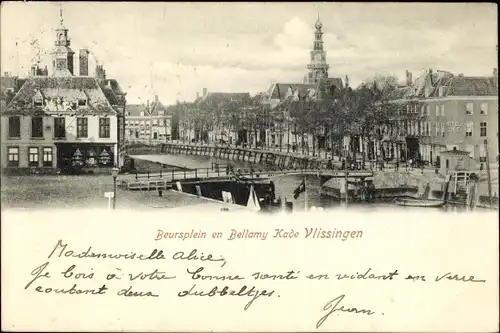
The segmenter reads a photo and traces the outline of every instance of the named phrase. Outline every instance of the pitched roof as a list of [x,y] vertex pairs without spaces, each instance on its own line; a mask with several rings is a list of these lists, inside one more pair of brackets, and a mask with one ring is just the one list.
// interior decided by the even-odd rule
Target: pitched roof
[[498,96],[498,90],[495,86],[492,78],[486,77],[474,77],[454,76],[442,82],[436,87],[437,89],[433,92],[432,97],[438,97],[439,92],[439,88],[441,85],[444,89],[443,96]]
[[[117,114],[111,105],[102,89],[95,78],[87,77],[53,77],[39,76],[27,78],[27,80],[12,100],[7,106],[5,110],[6,113],[26,114],[50,114],[54,113],[63,114]],[[40,95],[44,98],[43,106],[33,106],[33,99],[36,95]],[[83,94],[88,98],[85,106],[78,106],[78,100]]]
[[219,105],[224,103],[233,102],[250,102],[251,100],[250,93],[237,93],[215,92],[208,92],[207,94],[199,99],[197,99],[196,103],[206,103],[214,105]]
[[125,111],[128,117],[129,116],[141,116],[141,112],[145,115],[147,114],[147,110],[145,105],[139,104],[127,104],[126,107]]
[[307,95],[310,88],[311,89],[317,89],[317,84],[306,84],[284,83],[275,83],[270,87],[269,92],[269,99],[277,99],[282,100],[292,93],[298,90],[299,96]]
[[[136,117],[141,116],[141,112],[142,112],[144,116],[150,116],[149,109],[146,105],[140,104],[127,104],[125,111],[129,116],[134,116]],[[158,116],[160,111],[164,111],[164,115],[167,114],[167,108],[159,101],[155,101],[150,104],[151,114],[151,116]]]

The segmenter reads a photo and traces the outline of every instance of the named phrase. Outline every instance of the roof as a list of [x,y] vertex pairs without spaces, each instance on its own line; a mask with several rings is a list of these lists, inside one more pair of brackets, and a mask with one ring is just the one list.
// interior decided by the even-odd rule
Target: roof
[[125,97],[126,93],[124,93],[118,83],[116,79],[107,79],[105,80],[98,80],[99,84],[103,92],[111,105],[116,106],[123,106],[125,103]]
[[127,104],[126,108],[126,112],[129,116],[133,116],[137,117],[141,116],[141,112],[142,112],[144,116],[159,116],[159,111],[163,111],[165,116],[167,113],[167,108],[159,101],[155,101],[150,104],[151,111],[151,115],[147,106],[142,104]]
[[224,103],[233,102],[250,102],[251,100],[250,93],[237,93],[215,92],[208,92],[206,95],[196,100],[195,103],[206,103],[214,105],[220,105]]
[[[449,72],[439,70],[436,72],[424,72],[421,76],[417,78],[412,86],[408,86],[398,87],[389,92],[387,96],[390,99],[397,100],[413,98],[433,98],[453,96],[498,96],[498,90],[492,77],[468,77],[460,75],[456,76]],[[426,89],[428,93],[426,97]]]
[[[37,114],[116,114],[116,113],[96,79],[91,77],[53,77],[39,76],[28,78],[24,84],[4,110],[1,112],[20,114],[24,115],[36,113]],[[33,106],[33,100],[35,96],[43,98],[43,106]],[[86,98],[87,102],[85,106],[78,106],[78,100],[82,98]]]
[[474,77],[454,76],[438,81],[435,90],[430,97],[439,97],[439,87],[443,87],[443,97],[448,96],[498,96],[498,88],[496,88],[492,78],[486,77]]
[[25,79],[21,79],[16,76],[2,76],[0,79],[0,99],[8,102],[12,98],[14,93],[18,93],[17,92],[24,83],[26,81]]
[[276,99],[283,100],[291,94],[298,90],[299,96],[303,96],[307,95],[310,89],[317,89],[317,84],[306,84],[284,83],[275,83],[269,88],[268,93],[270,99]]

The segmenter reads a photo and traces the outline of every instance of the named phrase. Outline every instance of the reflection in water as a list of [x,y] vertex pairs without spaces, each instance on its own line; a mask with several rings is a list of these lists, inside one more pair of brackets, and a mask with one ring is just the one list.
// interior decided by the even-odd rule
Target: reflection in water
[[[305,196],[303,193],[294,201],[293,194],[294,190],[299,186],[304,177],[294,175],[286,176],[274,177],[271,179],[275,185],[275,190],[276,198],[287,199],[287,201],[292,202],[294,211],[300,211],[304,210],[305,204]],[[349,202],[347,207],[351,208],[362,209],[363,211],[372,212],[389,209],[418,211],[438,211],[457,212],[466,211],[466,208],[449,205],[439,208],[424,208],[399,206],[391,203],[391,200],[383,201],[378,199],[375,203],[361,202]],[[335,199],[330,196],[320,194],[319,176],[306,176],[308,207],[321,207],[325,209],[345,209],[345,203]],[[236,168],[245,169],[250,170],[251,163],[240,161],[230,161],[221,159],[218,163],[225,164],[231,164]],[[187,157],[201,164],[210,163],[210,158],[205,156],[201,156],[183,155],[183,159]],[[254,169],[265,168],[262,166],[254,165]]]

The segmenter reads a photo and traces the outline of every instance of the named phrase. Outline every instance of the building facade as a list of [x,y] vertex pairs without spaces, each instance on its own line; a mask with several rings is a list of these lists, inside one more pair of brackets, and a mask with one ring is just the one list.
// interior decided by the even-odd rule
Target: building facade
[[125,139],[127,143],[152,143],[169,142],[172,138],[172,116],[167,112],[167,108],[159,101],[158,96],[155,96],[155,101],[149,104],[149,100],[146,105],[139,104],[127,105],[125,124],[125,131],[126,135]]
[[[57,171],[97,173],[102,172],[109,172],[109,168],[122,165],[123,161],[120,156],[123,134],[123,114],[125,103],[125,94],[121,90],[116,80],[107,80],[101,66],[96,69],[96,78],[84,75],[76,76],[73,67],[73,52],[69,47],[70,43],[68,35],[61,18],[61,25],[56,31],[56,40],[53,54],[53,71],[51,76],[47,76],[45,71],[33,71],[14,95],[2,108],[1,120],[2,146],[1,167],[8,172],[50,172]],[[88,60],[80,58],[80,74],[88,72]]]
[[[413,83],[403,88],[398,88],[399,97],[396,102],[401,106],[399,111],[403,116],[396,119],[398,134],[405,137],[406,149],[404,153],[406,158],[418,159],[438,167],[441,163],[441,152],[453,150],[468,152],[470,157],[476,162],[477,166],[486,163],[486,146],[484,141],[487,140],[490,163],[498,162],[498,87],[497,70],[494,68],[492,77],[471,77],[440,71],[434,73],[430,70],[425,73]],[[399,157],[403,154],[393,154],[391,149],[386,144],[385,149],[389,157]]]

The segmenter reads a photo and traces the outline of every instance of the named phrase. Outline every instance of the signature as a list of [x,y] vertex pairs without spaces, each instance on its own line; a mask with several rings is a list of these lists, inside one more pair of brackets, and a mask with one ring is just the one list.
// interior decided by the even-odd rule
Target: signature
[[319,319],[316,325],[316,328],[320,328],[327,319],[335,312],[339,311],[344,312],[348,312],[356,314],[361,314],[372,315],[376,313],[368,309],[360,309],[355,307],[347,308],[342,305],[340,305],[341,301],[345,298],[345,295],[340,295],[332,300],[326,303],[327,304],[323,307],[323,311],[328,311],[323,317]]

